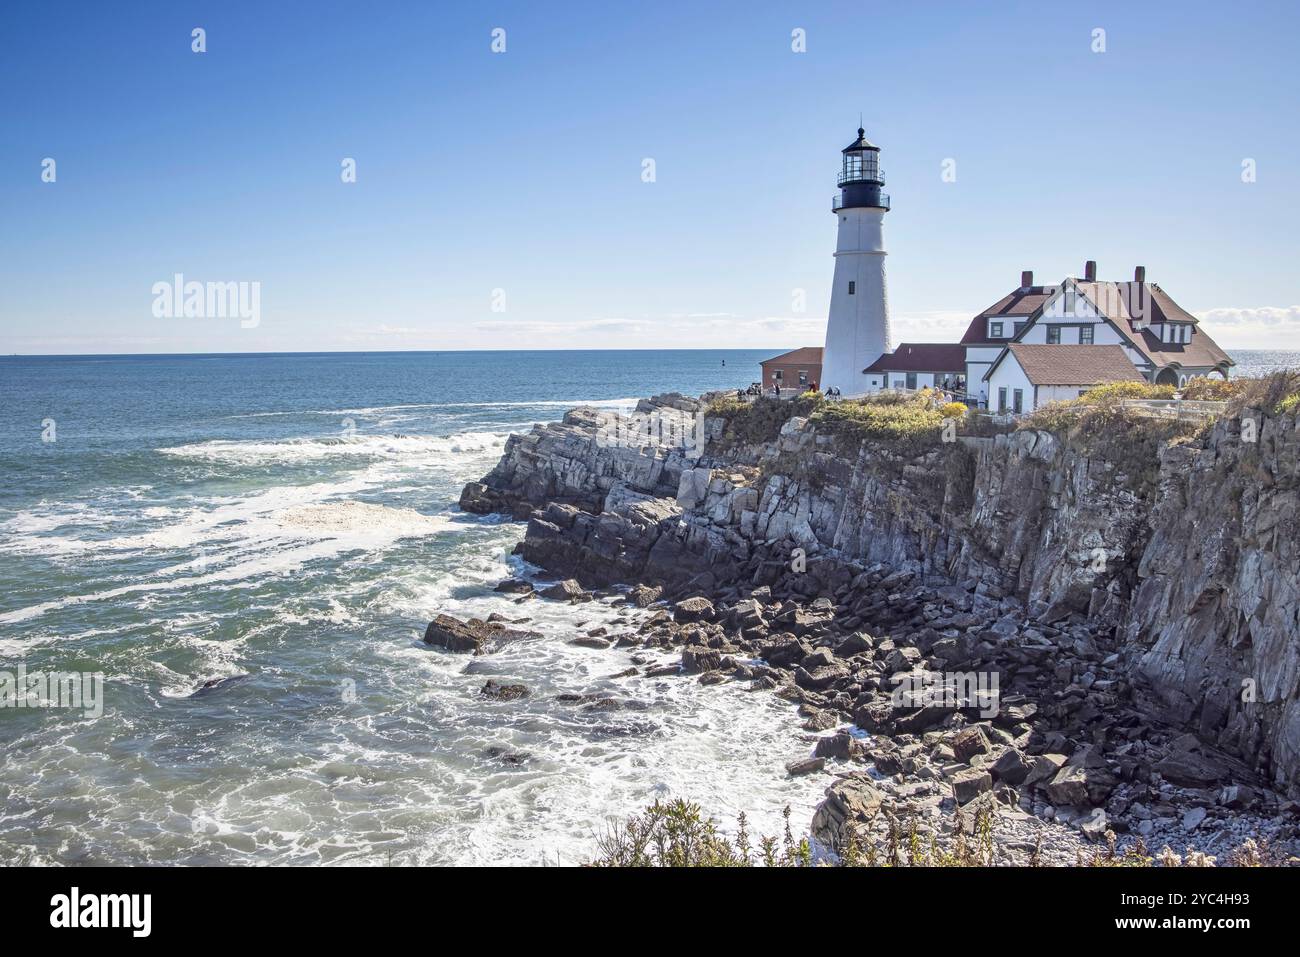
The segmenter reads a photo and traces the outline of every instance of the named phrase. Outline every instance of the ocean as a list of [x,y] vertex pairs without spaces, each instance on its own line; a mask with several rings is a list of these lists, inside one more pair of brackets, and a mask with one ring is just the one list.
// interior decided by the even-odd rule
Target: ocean
[[[508,435],[582,404],[625,409],[646,394],[742,387],[758,378],[758,361],[781,350],[532,352],[2,358],[0,371],[0,674],[103,673],[102,715],[66,708],[0,708],[0,862],[15,864],[453,864],[581,862],[610,825],[661,797],[695,800],[729,827],[743,810],[753,833],[779,833],[784,806],[804,828],[828,778],[787,778],[783,764],[810,752],[792,705],[736,686],[615,675],[630,666],[630,652],[574,647],[571,637],[630,613],[602,602],[571,607],[536,600],[519,606],[491,587],[512,574],[547,578],[510,554],[523,525],[458,512],[459,489],[494,465]],[[529,616],[543,636],[476,659],[429,649],[419,640],[426,623],[437,614]],[[1241,352],[1239,374],[1300,364],[1300,353]],[[524,701],[496,702],[477,693],[489,677],[528,685]],[[616,697],[622,709],[591,712],[555,701],[567,692]]]

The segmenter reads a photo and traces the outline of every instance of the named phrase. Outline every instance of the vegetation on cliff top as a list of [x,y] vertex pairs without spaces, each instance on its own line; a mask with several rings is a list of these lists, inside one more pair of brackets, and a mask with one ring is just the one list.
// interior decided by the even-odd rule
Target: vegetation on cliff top
[[[961,808],[956,810],[954,836],[942,847],[933,835],[923,838],[914,815],[905,824],[891,818],[884,838],[865,845],[852,838],[839,858],[814,861],[808,839],[795,840],[790,825],[790,808],[784,810],[785,826],[783,838],[762,837],[753,845],[744,814],[738,817],[738,831],[734,839],[720,833],[713,819],[705,817],[698,805],[677,798],[666,804],[659,801],[597,841],[598,857],[589,864],[600,867],[805,867],[814,865],[860,867],[986,867],[1006,858],[995,837],[990,806],[984,805],[974,813],[969,837]],[[1099,844],[1090,857],[1079,853],[1075,866],[1126,867],[1214,866],[1216,859],[1189,849],[1184,857],[1166,847],[1151,856],[1142,840],[1120,853],[1114,831],[1106,831],[1104,846]],[[1265,843],[1248,840],[1221,859],[1229,866],[1275,866],[1283,863]],[[1028,866],[1041,866],[1039,844],[1029,856]]]
[[[860,400],[852,400],[823,405],[812,414],[811,421],[819,430],[853,441],[870,440],[888,445],[905,454],[916,454],[940,443],[943,428],[947,419],[959,421],[959,416],[952,403],[940,407],[935,405],[935,393],[924,389],[912,394],[887,393]],[[960,405],[960,417],[965,417],[965,407]]]
[[774,442],[787,421],[796,416],[807,416],[824,403],[824,399],[818,392],[806,391],[792,400],[782,400],[761,396],[750,402],[728,396],[715,400],[706,408],[706,416],[724,419],[724,427],[720,442],[725,446],[748,445]]

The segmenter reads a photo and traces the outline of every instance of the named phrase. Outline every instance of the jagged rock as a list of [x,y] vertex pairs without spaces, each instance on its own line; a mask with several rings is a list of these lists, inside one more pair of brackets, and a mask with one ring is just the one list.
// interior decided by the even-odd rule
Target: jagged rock
[[1110,825],[1105,809],[1098,807],[1092,809],[1089,813],[1077,821],[1076,825],[1086,838],[1096,841],[1102,838]]
[[869,824],[881,807],[883,796],[864,772],[839,779],[826,789],[826,797],[815,810],[811,826],[811,834],[821,845],[837,853],[846,848],[851,831]]
[[480,691],[482,696],[501,701],[509,701],[521,699],[529,695],[529,690],[524,684],[503,684],[493,679],[489,679]]
[[848,733],[840,733],[827,736],[818,739],[813,755],[817,757],[848,760],[856,755],[860,749],[858,742]]
[[1058,774],[1060,769],[1066,764],[1067,759],[1065,755],[1059,754],[1044,754],[1037,757],[1030,766],[1029,772],[1023,783],[1026,787],[1031,787],[1049,782]]
[[540,591],[541,597],[553,600],[575,602],[591,600],[591,595],[582,588],[579,582],[573,579],[565,579],[550,586]]
[[1206,809],[1199,807],[1193,807],[1183,814],[1182,821],[1183,830],[1189,833],[1195,830],[1206,819],[1207,815]]
[[972,757],[978,754],[986,754],[989,750],[989,741],[983,729],[978,726],[973,726],[964,729],[955,736],[952,741],[953,752],[957,760],[964,763],[969,763]]
[[717,616],[713,603],[706,598],[700,597],[693,597],[677,602],[673,614],[674,620],[679,623],[689,623],[701,621],[711,621]]
[[1090,804],[1095,805],[1103,803],[1117,784],[1115,777],[1103,768],[1099,768],[1068,764],[1058,771],[1046,788],[1048,798],[1056,805],[1081,806]]
[[1171,783],[1184,787],[1207,787],[1215,784],[1227,777],[1227,771],[1221,764],[1204,755],[1188,751],[1178,751],[1167,756],[1155,764],[1154,770]]
[[629,591],[629,596],[634,605],[639,608],[645,608],[659,599],[663,591],[663,587],[638,584]]
[[1003,752],[989,769],[996,780],[1017,786],[1024,783],[1029,774],[1030,766],[1022,752],[1013,747]]
[[991,790],[993,786],[993,781],[989,772],[985,769],[969,768],[958,772],[950,779],[954,798],[959,805],[964,805],[980,795]]
[[534,591],[534,587],[532,583],[526,580],[513,578],[504,580],[495,586],[494,591],[509,594],[526,594]]
[[682,671],[686,674],[696,674],[717,670],[721,665],[721,654],[714,650],[703,647],[688,647],[683,649],[681,665]]
[[813,757],[792,762],[786,765],[786,771],[791,777],[803,776],[819,772],[824,769],[826,761],[824,757]]
[[423,639],[424,643],[456,652],[478,654],[487,653],[510,641],[540,637],[538,632],[510,629],[499,623],[490,623],[471,618],[467,622],[445,614],[440,614],[427,626]]
[[836,662],[826,666],[818,667],[811,671],[801,666],[795,668],[795,681],[799,687],[812,690],[821,690],[846,677],[850,674],[848,667],[840,663]]
[[1258,793],[1250,787],[1243,785],[1233,785],[1223,789],[1219,797],[1219,803],[1232,810],[1248,810],[1254,807],[1258,802]]

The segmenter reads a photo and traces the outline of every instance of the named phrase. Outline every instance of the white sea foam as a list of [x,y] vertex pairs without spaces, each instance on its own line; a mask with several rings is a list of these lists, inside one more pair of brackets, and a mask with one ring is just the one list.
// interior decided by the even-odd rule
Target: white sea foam
[[453,456],[482,457],[499,455],[507,435],[493,432],[465,432],[446,436],[342,434],[333,436],[303,437],[279,441],[213,440],[160,449],[161,454],[187,459],[244,466],[314,462],[334,458],[355,457],[404,460],[410,467],[448,465],[454,462]]
[[227,417],[232,419],[310,415],[333,416],[364,415],[379,415],[395,412],[465,408],[575,408],[581,406],[604,408],[617,408],[634,407],[639,400],[638,396],[609,399],[538,400],[534,401],[466,402],[451,402],[393,405],[370,407],[323,410],[278,410],[239,414]]

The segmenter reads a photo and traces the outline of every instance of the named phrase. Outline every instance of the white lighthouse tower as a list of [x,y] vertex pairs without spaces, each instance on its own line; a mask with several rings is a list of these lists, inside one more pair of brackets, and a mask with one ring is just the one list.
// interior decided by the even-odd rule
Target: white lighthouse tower
[[833,285],[823,359],[821,389],[838,388],[845,396],[868,391],[867,378],[862,371],[890,348],[890,333],[884,262],[883,217],[890,207],[889,197],[881,191],[885,181],[879,165],[879,148],[866,140],[864,129],[858,128],[858,138],[843,150],[843,165],[837,182],[841,189],[833,201],[833,209],[839,220]]

